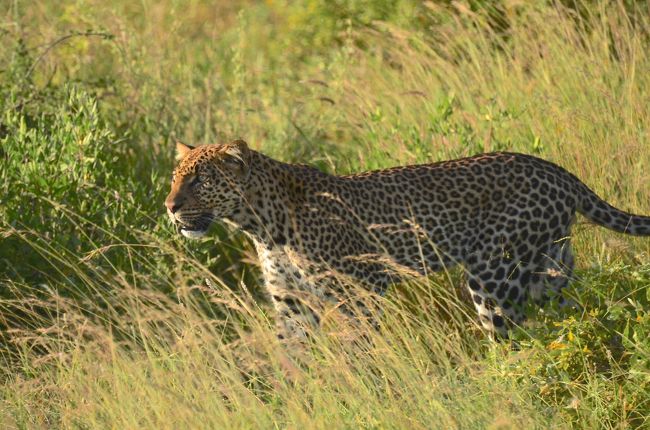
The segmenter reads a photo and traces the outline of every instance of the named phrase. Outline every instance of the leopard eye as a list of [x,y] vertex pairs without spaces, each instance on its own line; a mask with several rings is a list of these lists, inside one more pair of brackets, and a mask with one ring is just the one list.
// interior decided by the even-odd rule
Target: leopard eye
[[210,182],[210,177],[205,175],[199,174],[198,174],[194,176],[190,182],[190,186],[193,187],[204,187],[209,186]]

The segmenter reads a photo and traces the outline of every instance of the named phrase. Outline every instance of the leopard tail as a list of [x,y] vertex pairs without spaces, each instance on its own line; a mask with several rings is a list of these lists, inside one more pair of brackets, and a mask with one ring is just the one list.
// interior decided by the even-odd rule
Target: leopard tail
[[597,224],[617,232],[623,233],[635,236],[650,236],[650,216],[632,214],[616,208],[608,203],[597,195],[583,183],[574,177],[580,183],[579,196],[578,211],[591,221]]

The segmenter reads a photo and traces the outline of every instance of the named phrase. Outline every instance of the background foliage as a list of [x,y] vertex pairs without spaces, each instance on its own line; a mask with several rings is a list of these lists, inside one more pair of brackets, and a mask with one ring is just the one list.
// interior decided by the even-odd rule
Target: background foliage
[[643,428],[650,417],[650,269],[650,241],[621,236],[578,222],[575,232],[578,268],[570,293],[579,305],[578,310],[534,309],[532,322],[515,335],[519,350],[489,342],[475,324],[470,309],[458,294],[458,272],[438,274],[425,283],[398,286],[386,297],[384,327],[371,348],[353,349],[344,339],[352,333],[332,323],[299,360],[274,340],[250,245],[236,233],[217,226],[211,239],[197,244],[180,240],[167,223],[162,206],[173,162],[173,140],[201,144],[242,137],[257,149],[286,161],[308,162],[332,174],[459,157],[485,151],[514,150],[538,155],[569,168],[607,200],[626,210],[649,214],[650,18],[647,3],[630,1],[393,1],[314,0],[261,2],[181,0],[107,3],[94,0],[25,2],[4,2],[0,11],[0,336],[2,352],[1,427],[231,428],[235,427],[448,428]]

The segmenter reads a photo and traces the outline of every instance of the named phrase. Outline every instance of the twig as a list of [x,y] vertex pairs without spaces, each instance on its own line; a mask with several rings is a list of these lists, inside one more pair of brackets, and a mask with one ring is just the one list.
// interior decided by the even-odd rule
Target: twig
[[68,34],[57,39],[53,42],[49,44],[45,50],[37,57],[28,70],[26,74],[26,78],[30,76],[33,71],[38,63],[48,54],[48,52],[61,43],[69,39],[76,37],[100,37],[104,39],[109,40],[115,37],[109,33],[99,32],[95,32],[87,31],[89,32]]

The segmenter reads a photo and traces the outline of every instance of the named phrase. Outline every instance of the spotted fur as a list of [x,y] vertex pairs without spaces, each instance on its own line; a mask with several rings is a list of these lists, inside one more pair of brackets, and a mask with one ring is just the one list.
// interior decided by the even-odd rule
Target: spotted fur
[[573,175],[555,164],[525,154],[495,153],[439,163],[394,168],[346,176],[331,176],[308,166],[282,163],[249,149],[243,140],[223,145],[208,145],[196,148],[178,144],[180,163],[175,170],[170,193],[166,200],[169,216],[185,237],[202,237],[213,220],[221,220],[242,230],[253,240],[259,256],[266,287],[277,311],[280,336],[303,336],[308,326],[318,325],[328,303],[347,314],[367,313],[362,301],[346,298],[345,278],[375,293],[383,294],[389,285],[409,275],[420,275],[461,264],[466,268],[468,288],[483,327],[506,335],[508,323],[523,321],[522,306],[530,299],[541,303],[560,292],[572,275],[573,261],[570,245],[570,228],[576,212],[609,229],[637,236],[650,235],[650,217],[630,214],[610,206]]

